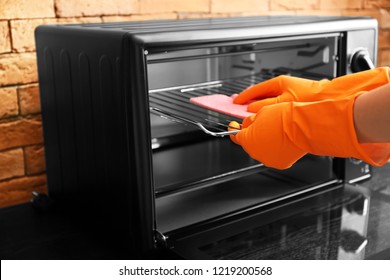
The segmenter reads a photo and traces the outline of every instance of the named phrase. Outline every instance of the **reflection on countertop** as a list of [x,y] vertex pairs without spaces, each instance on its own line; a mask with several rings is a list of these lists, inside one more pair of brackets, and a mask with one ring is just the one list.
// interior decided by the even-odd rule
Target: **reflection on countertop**
[[275,216],[275,220],[246,232],[240,233],[206,245],[198,249],[217,259],[346,259],[363,259],[370,258],[383,251],[390,248],[390,175],[390,164],[380,168],[374,168],[373,177],[369,180],[358,185],[346,185],[341,189],[333,190],[325,196],[321,194],[311,206],[289,216],[279,219]]
[[[385,250],[389,251],[390,245],[390,163],[382,167],[374,169],[374,173],[372,179],[361,184],[364,187],[370,190],[370,204],[367,234],[368,238],[368,242],[366,250],[366,257],[373,256],[378,253]],[[387,256],[390,260],[390,255]]]

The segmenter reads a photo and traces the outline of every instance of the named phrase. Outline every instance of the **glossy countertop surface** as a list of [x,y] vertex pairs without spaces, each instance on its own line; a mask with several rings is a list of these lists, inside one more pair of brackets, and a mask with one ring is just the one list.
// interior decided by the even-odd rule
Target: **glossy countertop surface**
[[390,164],[383,167],[373,169],[373,177],[366,181],[351,185],[345,185],[341,188],[334,189],[310,198],[312,203],[300,208],[294,204],[289,208],[294,210],[291,214],[275,215],[271,221],[243,232],[210,243],[201,247],[201,251],[217,259],[255,259],[330,260],[390,259]]
[[[317,199],[297,212],[270,221],[252,229],[228,238],[203,244],[199,250],[216,259],[384,259],[390,259],[390,163],[385,166],[373,168],[373,175],[371,179],[356,185],[347,185],[340,189],[334,190],[335,194],[323,200]],[[123,259],[130,258],[125,251],[121,250],[121,240],[115,237],[105,225],[84,220],[81,216],[63,209],[47,213],[36,211],[28,203],[16,206],[0,209],[0,259]],[[168,251],[161,251],[155,258],[181,258]]]
[[367,243],[365,258],[379,258],[390,259],[390,164],[387,164],[386,166],[374,169],[373,177],[369,180],[360,184],[370,191],[370,203],[368,219],[367,233],[368,245]]

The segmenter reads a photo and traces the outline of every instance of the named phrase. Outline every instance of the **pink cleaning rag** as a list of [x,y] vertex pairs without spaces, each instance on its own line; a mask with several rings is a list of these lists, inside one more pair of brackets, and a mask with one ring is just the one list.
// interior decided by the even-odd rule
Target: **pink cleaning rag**
[[205,108],[213,110],[222,113],[239,118],[243,119],[254,114],[250,112],[247,112],[247,108],[248,104],[244,105],[236,104],[233,103],[234,98],[239,94],[234,94],[231,96],[220,94],[214,94],[212,95],[208,95],[190,98],[190,102],[191,102]]

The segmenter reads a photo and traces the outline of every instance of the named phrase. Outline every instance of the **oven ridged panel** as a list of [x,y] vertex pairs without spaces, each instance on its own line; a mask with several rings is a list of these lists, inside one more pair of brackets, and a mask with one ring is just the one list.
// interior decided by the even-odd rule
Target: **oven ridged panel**
[[[102,41],[105,36],[97,36],[93,39],[81,39],[84,35],[77,33],[71,34],[63,33],[51,34],[52,30],[49,27],[46,31],[48,35],[37,32],[37,36],[42,38],[37,45],[38,67],[40,74],[40,87],[46,159],[49,192],[53,197],[76,196],[82,193],[94,193],[93,189],[124,180],[124,171],[126,164],[121,164],[125,159],[123,152],[126,146],[124,138],[125,130],[125,124],[123,94],[123,62],[120,56],[120,43],[110,49],[100,43],[93,44],[93,40]],[[92,44],[88,48],[81,42],[85,40],[90,40]],[[73,41],[80,41],[80,45],[71,43]]]

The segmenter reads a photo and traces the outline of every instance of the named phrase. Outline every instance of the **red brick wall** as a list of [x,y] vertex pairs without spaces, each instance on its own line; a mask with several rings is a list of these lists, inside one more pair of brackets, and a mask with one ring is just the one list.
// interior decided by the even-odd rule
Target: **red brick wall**
[[378,19],[380,24],[379,51],[379,65],[390,65],[390,0],[227,0],[82,0],[41,0],[37,1],[25,0],[0,0],[0,207],[21,203],[29,199],[32,190],[45,191],[46,182],[43,144],[38,89],[33,31],[36,26],[44,23],[83,22],[98,22],[136,20],[214,17],[231,16],[290,14],[349,15],[369,15]]

